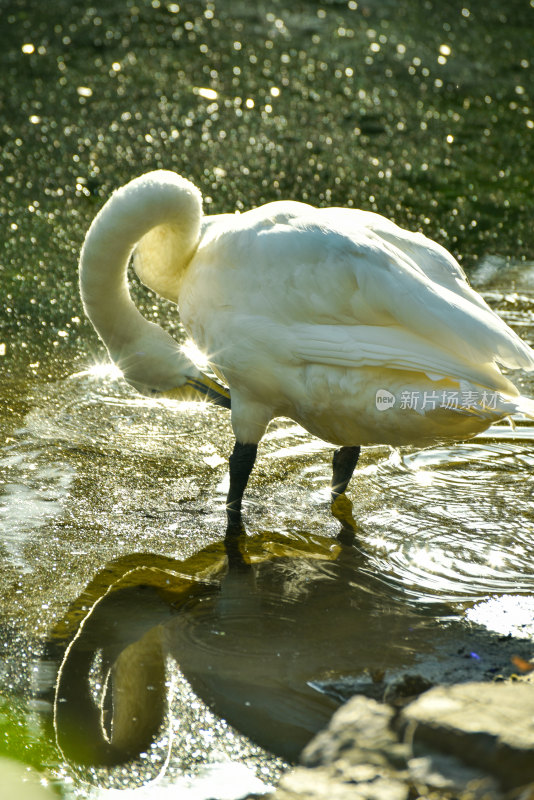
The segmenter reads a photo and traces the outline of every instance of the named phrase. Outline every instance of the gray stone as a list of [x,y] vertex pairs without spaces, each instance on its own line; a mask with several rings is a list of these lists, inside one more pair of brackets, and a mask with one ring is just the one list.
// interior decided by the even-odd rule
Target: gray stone
[[497,781],[478,769],[467,766],[454,756],[433,753],[435,754],[410,759],[408,763],[409,776],[411,784],[418,789],[420,794],[424,795],[430,790],[436,790],[446,797],[450,795],[467,797],[471,800],[499,800],[502,796]]
[[395,711],[391,707],[364,696],[356,696],[350,700],[334,714],[327,728],[313,739],[304,750],[302,754],[302,762],[308,766],[314,766],[332,763],[341,757],[353,764],[363,763],[384,766],[404,767],[409,753],[408,748],[398,742],[398,738],[391,726]]
[[274,796],[274,800],[405,800],[408,796],[408,789],[404,782],[389,775],[380,773],[378,769],[364,770],[359,776],[354,775],[353,780],[341,770],[333,768],[319,768],[307,769],[300,767],[283,777]]
[[455,756],[465,763],[478,768],[497,778],[503,788],[509,789],[527,784],[534,781],[534,686],[523,682],[513,683],[468,683],[445,687],[437,687],[423,694],[403,710],[401,717],[405,730],[405,739],[412,743],[415,755],[426,747]]
[[274,796],[275,800],[406,800],[410,790],[404,779],[409,774],[405,771],[408,748],[398,742],[398,738],[391,728],[394,711],[389,707],[366,697],[358,696],[353,698],[335,713],[327,729],[314,738],[302,753],[302,761],[307,766],[297,768],[283,777]]
[[534,684],[525,681],[502,683],[467,683],[430,689],[400,711],[364,696],[355,696],[335,713],[327,729],[317,735],[303,751],[303,765],[283,776],[271,800],[406,800],[410,798],[431,798],[435,800],[534,800]]

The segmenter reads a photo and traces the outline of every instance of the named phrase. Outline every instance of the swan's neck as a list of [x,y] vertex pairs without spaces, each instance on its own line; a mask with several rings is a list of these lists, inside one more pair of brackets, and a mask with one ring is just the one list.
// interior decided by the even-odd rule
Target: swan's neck
[[86,236],[80,259],[80,289],[85,311],[108,349],[113,360],[117,361],[129,343],[139,339],[152,325],[142,316],[132,302],[128,288],[127,271],[131,254],[136,244],[148,234],[147,240],[151,240],[154,229],[159,232],[159,247],[139,248],[145,251],[137,268],[141,278],[152,288],[167,297],[172,293],[176,302],[181,277],[198,244],[202,211],[200,194],[194,185],[173,173],[161,170],[137,178],[115,192],[95,218]]

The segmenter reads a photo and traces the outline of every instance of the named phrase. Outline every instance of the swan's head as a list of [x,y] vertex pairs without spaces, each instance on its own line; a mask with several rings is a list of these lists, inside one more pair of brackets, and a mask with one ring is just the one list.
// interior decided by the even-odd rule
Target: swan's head
[[189,401],[208,400],[220,406],[230,408],[230,396],[227,390],[200,371],[172,337],[156,325],[147,322],[142,333],[119,352],[110,354],[122,373],[125,380],[140,393],[147,396]]
[[185,355],[176,341],[156,324],[148,323],[140,335],[127,343],[119,352],[109,352],[112,358],[119,368],[128,384],[144,395],[158,397],[187,386],[188,381],[202,379],[202,374],[190,359]]

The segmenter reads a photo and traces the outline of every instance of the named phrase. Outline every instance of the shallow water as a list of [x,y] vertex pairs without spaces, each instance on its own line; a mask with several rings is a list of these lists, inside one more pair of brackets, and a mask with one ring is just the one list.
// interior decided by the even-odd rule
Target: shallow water
[[[380,697],[396,676],[423,668],[442,681],[444,663],[454,679],[490,677],[487,652],[505,675],[513,670],[510,653],[532,654],[534,568],[533,425],[522,418],[496,427],[466,444],[422,449],[365,448],[350,490],[359,531],[352,542],[342,537],[327,505],[332,449],[286,419],[272,425],[263,441],[245,504],[247,538],[224,548],[224,509],[231,430],[225,410],[144,400],[105,368],[105,355],[83,315],[77,293],[76,259],[86,226],[111,189],[143,170],[163,166],[188,175],[202,188],[210,213],[240,209],[282,197],[378,210],[408,227],[425,231],[454,251],[488,301],[529,343],[534,343],[534,251],[531,239],[532,194],[528,176],[532,158],[531,46],[527,35],[533,4],[489,2],[482,9],[431,2],[392,3],[254,4],[108,2],[105,9],[54,2],[31,10],[23,0],[0,2],[0,58],[5,75],[0,162],[0,204],[6,229],[0,270],[6,303],[0,321],[1,406],[0,585],[0,749],[41,768],[67,798],[166,797],[178,787],[185,800],[237,796],[269,786],[341,700],[356,689]],[[133,293],[146,315],[183,337],[173,308],[136,286]],[[534,396],[534,379],[522,374],[513,376],[526,395]],[[137,728],[128,723],[136,701]],[[110,693],[119,709],[111,720]]]
[[[112,797],[114,787],[140,787],[157,778],[160,793],[179,779],[185,798],[218,781],[251,790],[269,784],[327,720],[338,703],[356,689],[379,697],[396,677],[451,651],[462,637],[463,617],[487,631],[488,648],[495,633],[527,638],[534,634],[534,506],[532,498],[532,424],[524,419],[498,425],[468,443],[419,449],[366,448],[350,489],[358,530],[354,542],[345,542],[328,508],[331,449],[290,421],[279,420],[266,434],[245,503],[247,536],[230,551],[223,545],[226,459],[232,443],[227,411],[206,406],[147,400],[133,393],[109,368],[91,367],[54,381],[31,384],[1,457],[4,486],[0,515],[2,538],[4,619],[13,626],[5,631],[7,695],[33,697],[30,708],[52,750],[58,742],[62,756],[52,774],[79,797]],[[114,737],[126,737],[125,751],[110,751],[98,706],[109,706],[111,687],[122,696],[128,721],[134,696],[143,722],[139,740],[124,724],[115,706]],[[513,324],[530,323],[534,299],[523,286],[523,308]],[[488,677],[487,663],[472,662],[471,677]],[[507,317],[511,302],[492,289],[499,310]],[[79,699],[89,692],[91,670],[95,687],[86,704]],[[514,671],[508,658],[503,656],[502,671]],[[520,375],[527,392],[532,380]]]

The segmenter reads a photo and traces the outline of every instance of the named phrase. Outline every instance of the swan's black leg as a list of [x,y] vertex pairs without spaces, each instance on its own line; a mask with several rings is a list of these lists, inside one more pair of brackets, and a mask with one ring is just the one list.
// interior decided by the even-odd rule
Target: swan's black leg
[[254,465],[257,453],[257,444],[244,444],[236,441],[233,452],[229,459],[230,473],[230,483],[226,505],[228,528],[232,529],[240,526],[241,522],[241,505],[244,492],[250,475]]
[[339,495],[344,493],[352,476],[360,454],[360,446],[353,446],[351,447],[342,447],[335,451],[333,458],[333,471],[331,485],[331,499],[333,503]]
[[333,469],[331,485],[331,509],[333,514],[341,523],[344,529],[352,531],[356,531],[356,524],[352,515],[352,504],[345,494],[345,491],[352,476],[358,460],[360,452],[360,446],[353,446],[351,447],[342,447],[335,451],[333,458]]

